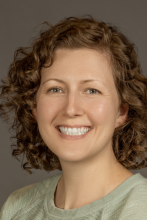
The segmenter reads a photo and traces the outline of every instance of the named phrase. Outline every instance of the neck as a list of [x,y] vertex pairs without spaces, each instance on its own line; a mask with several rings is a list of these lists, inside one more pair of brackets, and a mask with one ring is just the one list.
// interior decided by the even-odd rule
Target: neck
[[55,204],[58,208],[65,209],[71,209],[80,207],[91,203],[103,197],[109,193],[127,179],[134,174],[125,168],[119,163],[116,160],[113,153],[109,158],[101,159],[96,158],[85,162],[76,163],[71,162],[67,164],[65,161],[61,161],[63,173],[59,181],[56,189],[55,198]]

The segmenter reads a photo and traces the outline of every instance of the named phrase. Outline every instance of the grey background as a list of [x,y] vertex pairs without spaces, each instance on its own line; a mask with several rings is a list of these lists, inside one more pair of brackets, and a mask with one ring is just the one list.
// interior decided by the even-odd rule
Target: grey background
[[[73,0],[75,1],[67,0],[26,0],[0,0],[0,80],[7,75],[8,68],[13,59],[14,51],[21,46],[27,46],[31,40],[31,38],[36,36],[38,29],[33,29],[38,25],[45,21],[49,21],[53,24],[66,17],[71,16],[81,16],[87,14],[91,14],[97,19],[103,20],[104,22],[108,22],[120,27],[121,31],[130,39],[135,43],[138,49],[138,53],[144,74],[147,76],[147,64],[146,60],[147,54],[147,1],[145,0],[92,0]],[[8,131],[7,125],[0,119],[0,138],[1,142],[0,149],[0,178],[0,208],[11,193],[15,190],[23,187],[27,185],[41,181],[51,176],[63,172],[57,170],[49,173],[37,170],[34,174],[28,175],[21,169],[21,163],[11,156],[11,147],[10,134]],[[139,172],[145,177],[147,178],[147,168],[146,168],[135,171],[131,170],[134,174]]]

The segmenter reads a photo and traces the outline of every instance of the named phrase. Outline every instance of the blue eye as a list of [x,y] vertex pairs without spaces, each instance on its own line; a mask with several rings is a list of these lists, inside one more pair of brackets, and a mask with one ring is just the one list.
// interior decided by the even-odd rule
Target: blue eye
[[99,93],[99,91],[95,89],[90,88],[86,90],[89,91],[87,90],[96,91],[96,93],[91,93],[89,94],[94,94]]
[[[53,88],[52,88],[48,90],[47,89],[47,93],[53,91],[57,91],[62,89],[55,87]],[[90,92],[90,94],[95,94],[100,93],[98,90],[91,88],[90,88],[85,91],[91,90],[92,91],[96,91],[93,93]],[[55,93],[59,93],[57,92],[52,92]]]
[[[56,87],[55,87],[53,88],[52,88],[46,91],[49,92],[55,90],[62,90]],[[57,92],[52,92],[55,93]]]

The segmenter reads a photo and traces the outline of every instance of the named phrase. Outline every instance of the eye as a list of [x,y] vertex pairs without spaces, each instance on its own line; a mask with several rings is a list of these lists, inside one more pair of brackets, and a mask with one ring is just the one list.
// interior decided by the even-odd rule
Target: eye
[[[92,88],[89,88],[87,89],[87,92],[88,90],[91,90],[91,91],[96,91],[93,93],[90,92],[90,94],[96,94],[96,93],[101,93],[98,90]],[[97,92],[95,93],[95,92]]]
[[[56,92],[56,91],[62,90],[59,88],[58,87],[54,87],[47,90],[47,94],[48,92],[52,92],[52,93],[58,93],[58,92]],[[97,90],[92,88],[89,88],[86,91],[90,90],[90,91],[94,91],[94,93],[93,92],[90,92],[90,94],[97,94],[97,93],[100,93],[100,91]],[[53,91],[53,92],[52,91]],[[55,91],[55,92],[54,91]],[[59,92],[60,93],[60,92]]]
[[[55,87],[50,89],[49,90],[48,88],[47,93],[52,91],[55,90],[53,91],[58,90],[62,90],[59,88]],[[56,93],[58,92],[54,92],[52,93]]]

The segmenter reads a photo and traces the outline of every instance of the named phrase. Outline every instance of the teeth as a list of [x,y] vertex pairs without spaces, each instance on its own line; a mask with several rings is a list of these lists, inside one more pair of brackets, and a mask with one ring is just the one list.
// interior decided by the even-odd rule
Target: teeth
[[81,135],[86,133],[92,128],[83,128],[85,127],[79,128],[70,128],[64,127],[66,128],[62,127],[59,126],[59,129],[61,132],[62,133],[70,135]]

